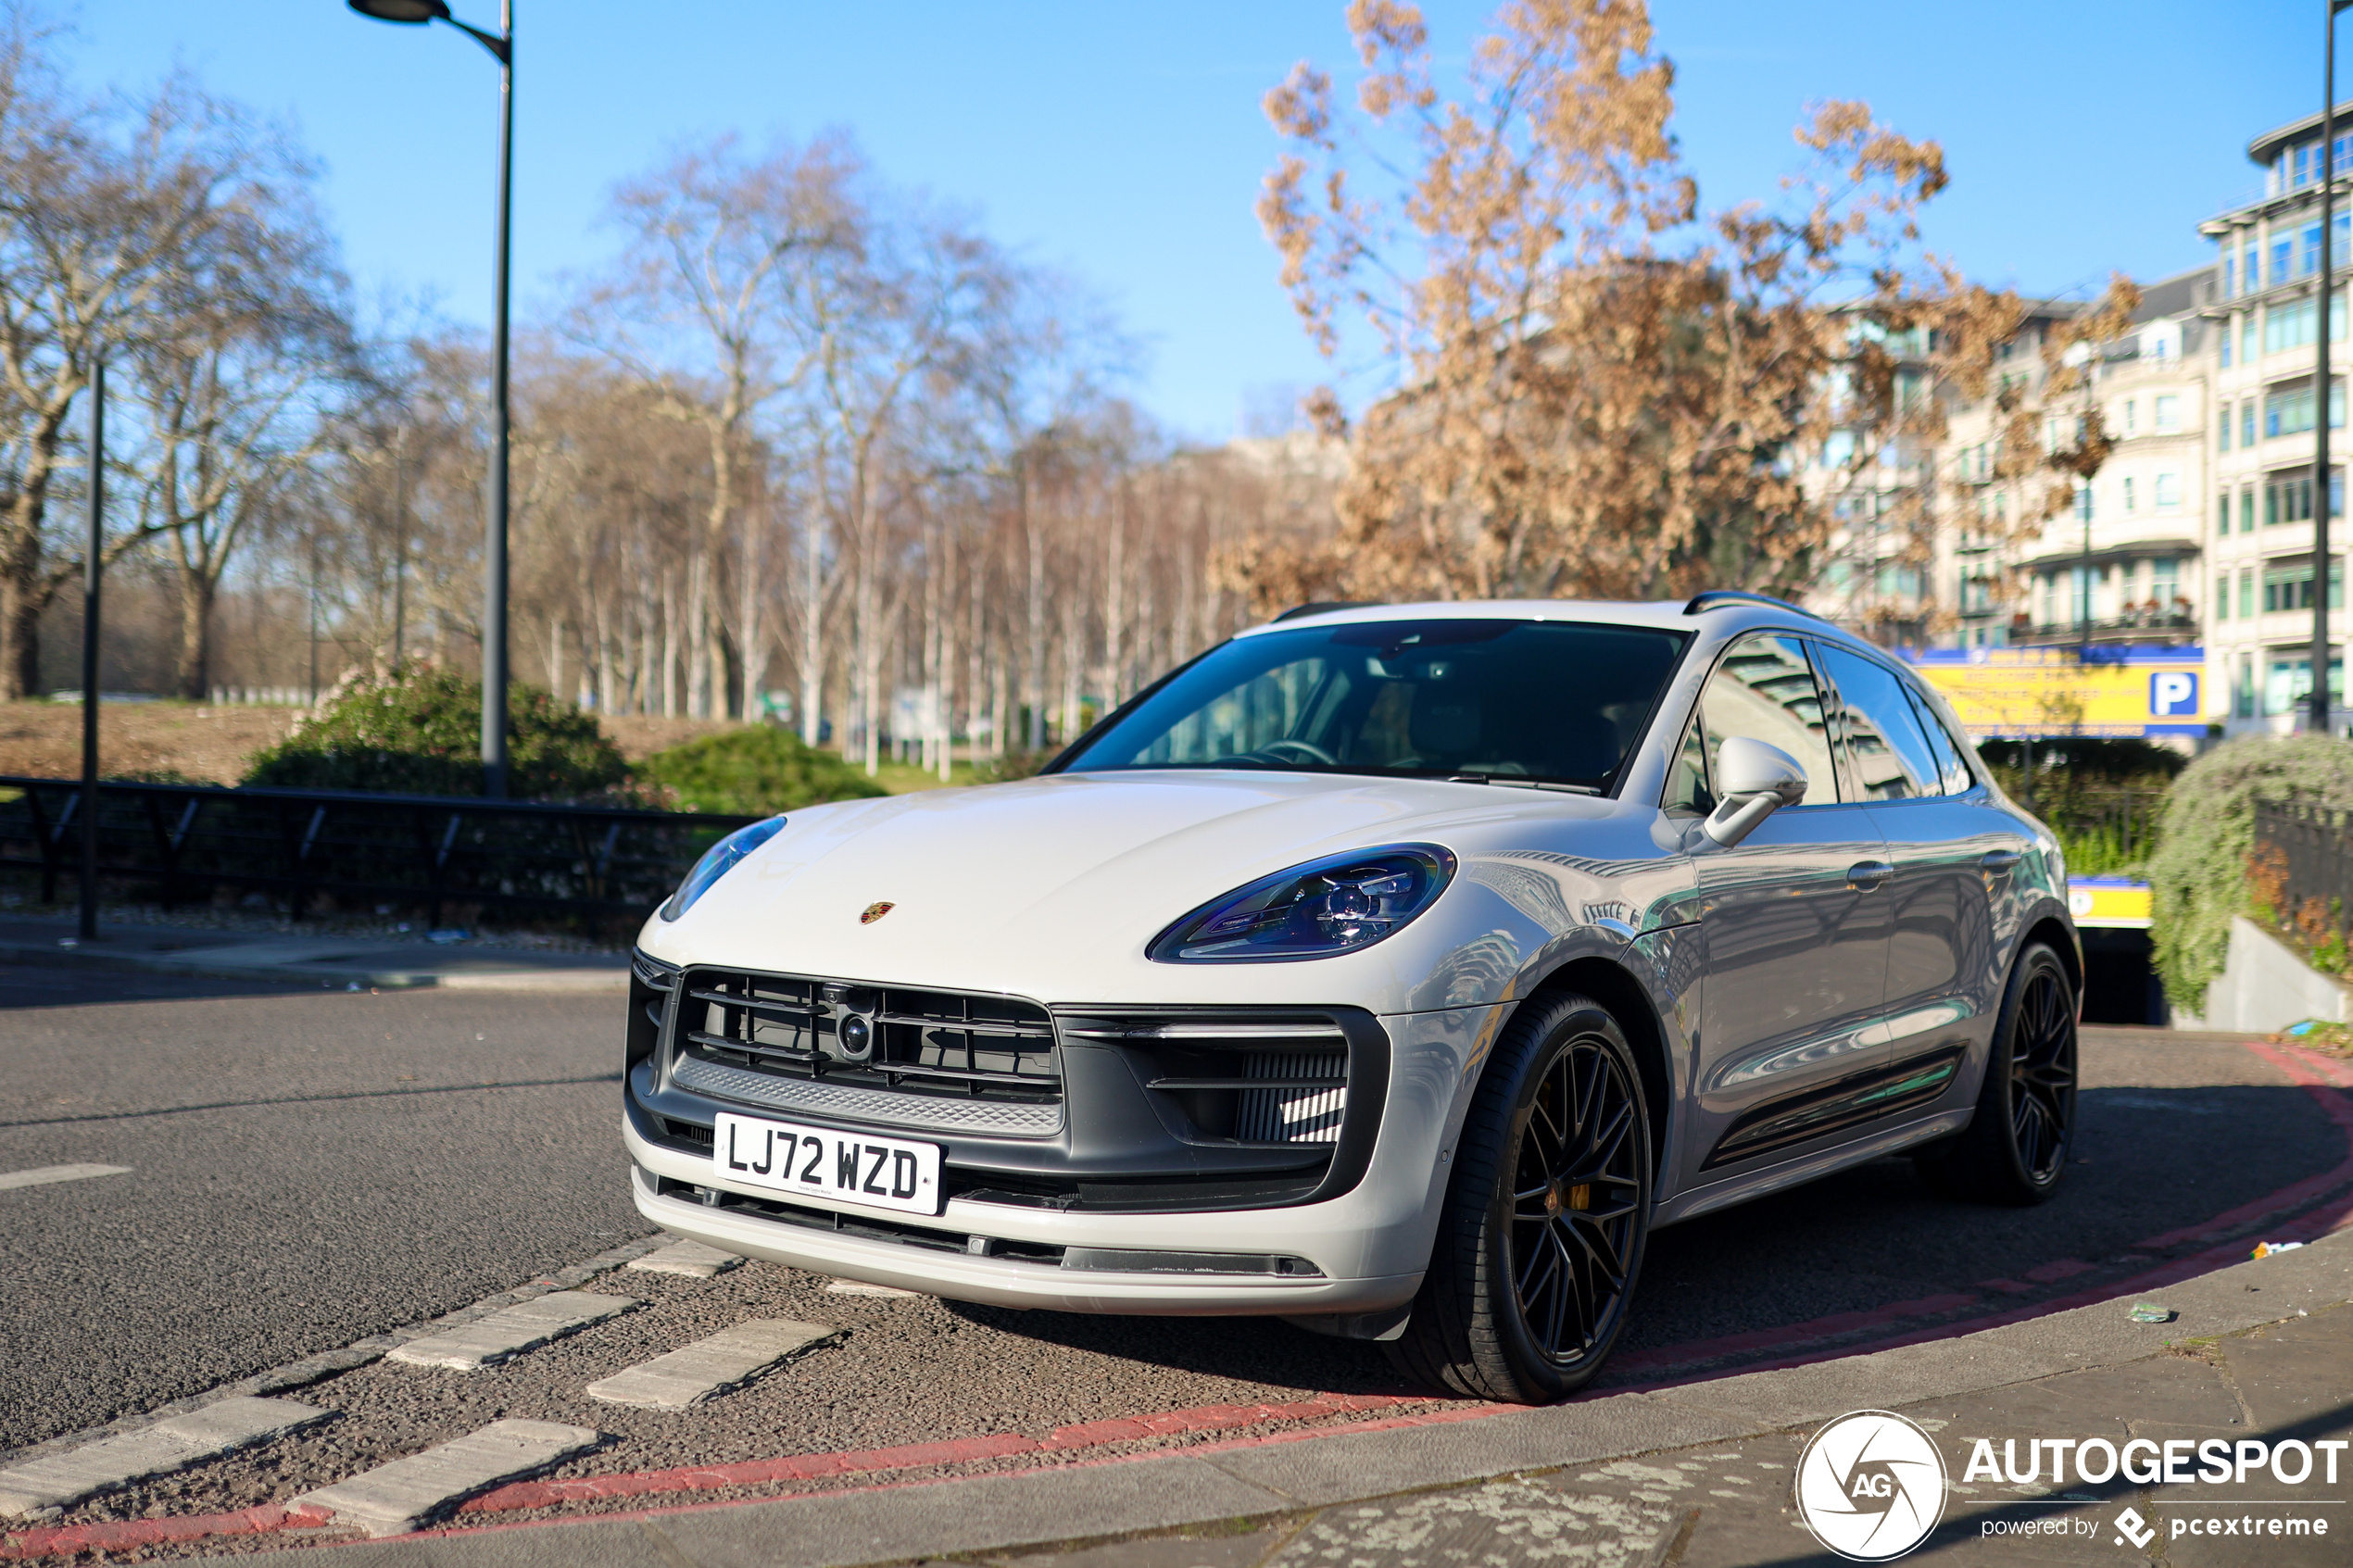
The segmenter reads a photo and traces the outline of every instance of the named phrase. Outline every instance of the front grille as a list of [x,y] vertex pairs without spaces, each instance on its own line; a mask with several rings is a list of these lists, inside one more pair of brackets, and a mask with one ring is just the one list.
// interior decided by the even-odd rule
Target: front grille
[[831,1073],[821,1079],[802,1079],[729,1065],[702,1055],[681,1055],[672,1074],[678,1086],[698,1093],[759,1105],[788,1114],[795,1112],[941,1132],[966,1132],[984,1135],[1050,1136],[1060,1130],[1063,1110],[1059,1104],[1010,1102],[999,1099],[884,1092],[836,1083]]
[[1277,1018],[1189,1012],[1173,1014],[1068,1017],[1063,1025],[1071,1039],[1115,1044],[1147,1053],[1153,1065],[1146,1079],[1147,1088],[1171,1095],[1202,1132],[1251,1144],[1337,1145],[1348,1104],[1349,1059],[1347,1036],[1336,1021],[1294,1015]]
[[[982,1107],[1029,1110],[1030,1116],[1001,1119],[1005,1131],[1050,1132],[1059,1126],[1063,1087],[1051,1015],[1034,1001],[995,995],[863,985],[847,981],[694,967],[678,978],[673,1001],[673,1078],[682,1085],[736,1098],[914,1125],[992,1127]],[[862,1112],[818,1102],[812,1090],[861,1091]]]

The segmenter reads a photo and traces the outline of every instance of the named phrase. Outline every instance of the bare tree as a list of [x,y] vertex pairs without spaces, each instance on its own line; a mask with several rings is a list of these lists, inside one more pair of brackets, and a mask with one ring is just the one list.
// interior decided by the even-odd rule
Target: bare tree
[[0,523],[0,697],[26,696],[37,682],[37,616],[80,564],[47,536],[48,504],[69,446],[69,418],[96,363],[169,335],[177,315],[199,296],[222,316],[241,314],[265,300],[280,252],[278,220],[308,175],[279,138],[177,75],[143,100],[94,105],[74,99],[60,83],[40,34],[19,11],[0,19],[0,468],[7,485]]

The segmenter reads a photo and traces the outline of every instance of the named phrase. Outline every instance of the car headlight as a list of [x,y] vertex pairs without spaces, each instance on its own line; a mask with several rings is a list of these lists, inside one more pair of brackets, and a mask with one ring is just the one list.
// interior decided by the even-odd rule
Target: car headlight
[[675,922],[730,869],[786,826],[786,818],[781,815],[736,830],[721,839],[697,861],[670,899],[659,910],[664,922]]
[[1392,935],[1428,908],[1450,882],[1457,862],[1451,851],[1431,845],[1402,845],[1322,859],[1262,878],[1202,907],[1167,928],[1147,947],[1150,960],[1167,962],[1282,961],[1313,959],[1358,950]]

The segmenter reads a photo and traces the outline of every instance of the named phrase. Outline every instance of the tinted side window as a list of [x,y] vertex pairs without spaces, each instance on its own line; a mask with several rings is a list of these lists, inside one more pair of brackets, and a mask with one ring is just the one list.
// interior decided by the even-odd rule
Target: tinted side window
[[1700,705],[1711,778],[1718,771],[1721,742],[1730,736],[1746,736],[1780,748],[1803,765],[1809,782],[1805,805],[1833,804],[1838,797],[1823,704],[1801,639],[1792,635],[1764,633],[1743,638],[1726,652],[1710,676]]
[[1835,726],[1866,801],[1889,801],[1944,794],[1942,770],[1918,721],[1902,678],[1887,667],[1833,646],[1817,645],[1840,699],[1840,722]]
[[1942,776],[1944,795],[1960,795],[1973,786],[1974,780],[1955,740],[1945,728],[1931,704],[1919,691],[1911,691],[1915,711],[1937,760]]

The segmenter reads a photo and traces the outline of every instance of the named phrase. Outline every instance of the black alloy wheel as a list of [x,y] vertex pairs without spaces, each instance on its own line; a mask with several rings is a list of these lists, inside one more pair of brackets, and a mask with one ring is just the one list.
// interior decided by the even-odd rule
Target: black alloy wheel
[[1592,1378],[1622,1334],[1646,1241],[1654,1174],[1649,1118],[1639,1067],[1624,1032],[1607,1010],[1586,997],[1566,995],[1532,998],[1507,1025],[1484,1073],[1464,1125],[1431,1262],[1402,1336],[1385,1347],[1402,1374],[1468,1397],[1532,1403],[1561,1398]]
[[2075,990],[2068,971],[2052,947],[2036,942],[2023,950],[2013,969],[1972,1120],[1962,1133],[1916,1152],[1915,1165],[1931,1188],[1947,1197],[2013,1205],[2040,1204],[2057,1189],[2072,1146],[2077,1096],[2078,1051]]
[[1639,1211],[1646,1188],[1634,1132],[1640,1103],[1626,1071],[1602,1036],[1586,1035],[1567,1039],[1540,1077],[1515,1160],[1507,1254],[1518,1311],[1536,1349],[1554,1365],[1571,1370],[1612,1341],[1625,1311]]
[[2070,1145],[2076,1095],[2076,1032],[2072,1003],[2063,976],[2052,967],[2037,967],[2022,995],[2010,1053],[2011,1137],[2021,1168],[2030,1181],[2046,1185],[2056,1181]]

